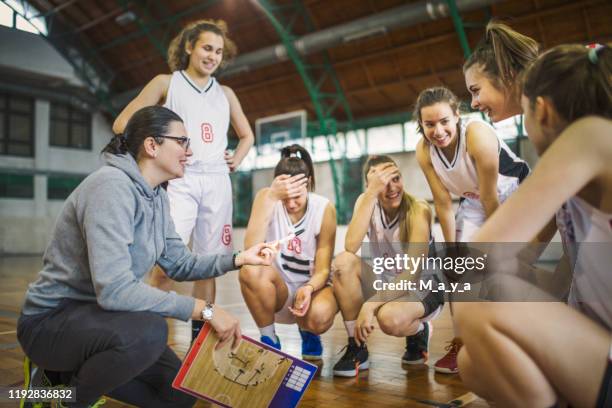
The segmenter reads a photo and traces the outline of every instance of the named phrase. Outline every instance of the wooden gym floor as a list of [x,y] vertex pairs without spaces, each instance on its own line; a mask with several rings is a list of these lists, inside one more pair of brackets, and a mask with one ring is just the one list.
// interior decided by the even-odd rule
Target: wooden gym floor
[[[389,337],[376,330],[368,344],[371,364],[369,370],[363,372],[356,378],[333,378],[332,367],[340,356],[339,352],[346,343],[346,333],[339,313],[332,328],[322,336],[324,348],[323,362],[317,376],[301,401],[300,407],[316,407],[320,406],[346,408],[375,406],[379,408],[394,407],[453,407],[448,402],[461,397],[471,396],[463,385],[458,375],[436,374],[432,367],[433,363],[444,354],[446,342],[452,338],[452,325],[447,306],[441,316],[433,322],[434,328],[430,349],[430,365],[402,366],[400,359],[405,345],[404,339]],[[16,322],[27,285],[34,280],[42,264],[42,256],[25,257],[6,257],[0,260],[0,387],[23,385],[23,373],[22,369],[23,353],[16,339]],[[238,284],[236,271],[218,279],[217,288],[218,303],[240,318],[243,334],[259,339],[259,333],[243,301]],[[181,358],[188,350],[190,338],[190,327],[184,322],[169,319],[170,331],[169,344]],[[300,338],[296,325],[277,325],[277,329],[284,351],[300,357]],[[175,284],[175,290],[181,293],[190,294],[191,283]],[[477,398],[468,406],[474,408],[489,407],[484,400]],[[129,406],[115,401],[108,401],[105,407],[116,408]],[[0,407],[15,407],[17,403],[0,403]],[[199,402],[195,407],[207,407],[209,403]]]

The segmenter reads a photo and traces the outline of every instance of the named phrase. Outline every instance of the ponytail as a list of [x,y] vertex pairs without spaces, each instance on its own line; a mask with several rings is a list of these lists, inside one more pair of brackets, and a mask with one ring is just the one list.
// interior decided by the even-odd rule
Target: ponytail
[[478,44],[463,66],[464,73],[474,65],[479,65],[480,69],[501,89],[513,89],[519,75],[537,58],[539,51],[539,45],[535,40],[516,31],[504,24],[496,21],[492,21],[487,24],[485,36]]
[[105,146],[102,152],[105,152],[117,155],[127,153],[128,149],[126,140],[123,134],[114,135],[110,142]]
[[544,53],[530,68],[524,76],[523,93],[529,100],[532,108],[538,96],[548,98],[559,115],[569,123],[588,115],[597,115],[612,120],[612,49],[608,46],[596,46],[590,49],[578,44],[557,46]]

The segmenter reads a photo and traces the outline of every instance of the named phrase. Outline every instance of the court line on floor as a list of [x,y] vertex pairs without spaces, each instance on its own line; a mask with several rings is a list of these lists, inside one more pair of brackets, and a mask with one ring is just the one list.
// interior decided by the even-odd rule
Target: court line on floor
[[0,350],[7,350],[14,349],[19,347],[19,343],[3,343],[5,344],[0,344]]

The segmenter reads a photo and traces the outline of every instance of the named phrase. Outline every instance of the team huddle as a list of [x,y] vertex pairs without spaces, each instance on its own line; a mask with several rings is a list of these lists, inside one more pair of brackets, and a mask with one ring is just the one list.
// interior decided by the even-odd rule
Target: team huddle
[[[527,133],[541,159],[533,170],[507,146],[494,127],[485,121],[461,118],[458,98],[446,87],[425,88],[415,101],[414,115],[421,138],[416,147],[416,159],[433,195],[433,206],[406,191],[411,176],[385,155],[369,156],[363,168],[364,192],[357,198],[343,248],[335,248],[336,210],[331,200],[315,192],[315,172],[309,151],[296,144],[283,148],[268,186],[256,192],[241,253],[233,253],[231,172],[237,169],[253,144],[253,134],[235,93],[211,75],[236,53],[223,22],[199,21],[184,28],[171,44],[168,54],[172,74],[156,76],[117,118],[112,128],[116,135],[105,150],[106,166],[86,179],[67,201],[46,254],[41,278],[29,287],[18,329],[19,339],[29,360],[48,372],[73,372],[73,376],[60,380],[81,388],[77,401],[87,407],[104,394],[140,406],[192,406],[194,399],[171,389],[170,382],[151,383],[152,372],[169,379],[178,370],[179,360],[166,345],[167,327],[159,316],[193,320],[193,337],[208,320],[223,343],[240,341],[239,319],[215,305],[214,277],[236,268],[242,295],[266,345],[281,349],[274,323],[298,323],[304,359],[322,358],[321,334],[329,330],[340,311],[348,338],[344,353],[333,365],[333,375],[350,377],[370,367],[367,342],[376,322],[385,334],[406,339],[402,363],[419,365],[427,361],[434,320],[446,305],[442,292],[429,289],[439,282],[435,269],[422,266],[383,268],[375,260],[408,254],[414,258],[436,255],[432,227],[436,215],[445,243],[514,242],[547,244],[559,230],[565,250],[553,279],[571,282],[562,302],[449,302],[456,336],[448,341],[448,353],[433,365],[437,372],[458,373],[468,388],[500,406],[612,406],[612,284],[610,251],[591,251],[586,243],[612,243],[612,73],[612,52],[609,46],[561,45],[541,53],[536,41],[498,22],[488,23],[486,34],[462,68],[473,108],[487,115],[493,123],[523,113]],[[373,282],[390,283],[404,279],[431,283],[420,291],[379,291]],[[171,292],[172,281],[195,280],[193,298]],[[50,340],[58,326],[71,335],[70,348]],[[230,123],[240,140],[234,153],[227,153],[227,134]],[[88,335],[80,333],[80,317],[113,323],[89,323]],[[66,249],[66,229],[83,247]],[[89,352],[70,359],[64,357],[75,347]],[[124,339],[143,337],[156,342],[132,343]],[[109,351],[132,354],[127,363]],[[122,374],[97,376],[112,369]],[[461,198],[457,210],[453,206],[453,196]],[[109,310],[126,316],[109,318]],[[151,270],[150,286],[142,282]]]

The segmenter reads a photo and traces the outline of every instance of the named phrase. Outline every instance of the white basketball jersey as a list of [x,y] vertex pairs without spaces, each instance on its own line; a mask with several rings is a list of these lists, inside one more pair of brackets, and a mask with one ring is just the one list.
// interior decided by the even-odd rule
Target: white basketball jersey
[[[369,242],[364,245],[369,245],[370,251],[369,255],[373,258],[380,258],[395,257],[396,254],[403,254],[406,250],[400,240],[400,216],[399,212],[392,220],[388,220],[383,210],[378,201],[377,201],[370,221],[367,233],[367,237]],[[404,271],[395,269],[391,270],[385,269],[385,275],[393,276]],[[430,245],[433,241],[432,235],[430,236]]]
[[197,166],[205,171],[226,173],[229,171],[224,159],[224,153],[227,147],[227,134],[229,126],[230,112],[229,103],[221,86],[213,76],[204,88],[200,89],[195,82],[190,79],[185,71],[176,71],[172,74],[164,106],[175,112],[183,119],[188,135],[191,140],[191,148],[194,154],[189,158],[188,166]]
[[[467,152],[466,131],[471,122],[480,122],[490,126],[487,122],[475,119],[461,124],[455,154],[453,160],[449,161],[441,150],[432,144],[429,145],[430,156],[434,169],[441,181],[450,193],[466,198],[479,199],[479,187],[477,171],[474,163]],[[529,174],[529,168],[526,162],[517,157],[498,135],[499,171],[497,185],[498,196],[506,195],[506,191],[513,188]]]
[[308,193],[307,208],[304,215],[297,223],[293,224],[281,200],[277,201],[274,207],[272,217],[267,230],[266,241],[269,242],[287,237],[291,232],[295,232],[295,237],[283,246],[275,259],[275,265],[286,282],[293,283],[300,283],[308,281],[314,270],[314,263],[318,238],[320,232],[325,210],[330,200],[314,193]]
[[565,235],[564,240],[574,250],[569,252],[570,263],[574,265],[574,273],[568,303],[607,328],[612,330],[612,302],[610,298],[612,291],[612,224],[612,214],[607,214],[592,206],[581,198],[574,196],[566,202],[563,208],[564,216],[556,218],[558,222],[565,224],[563,231]]

